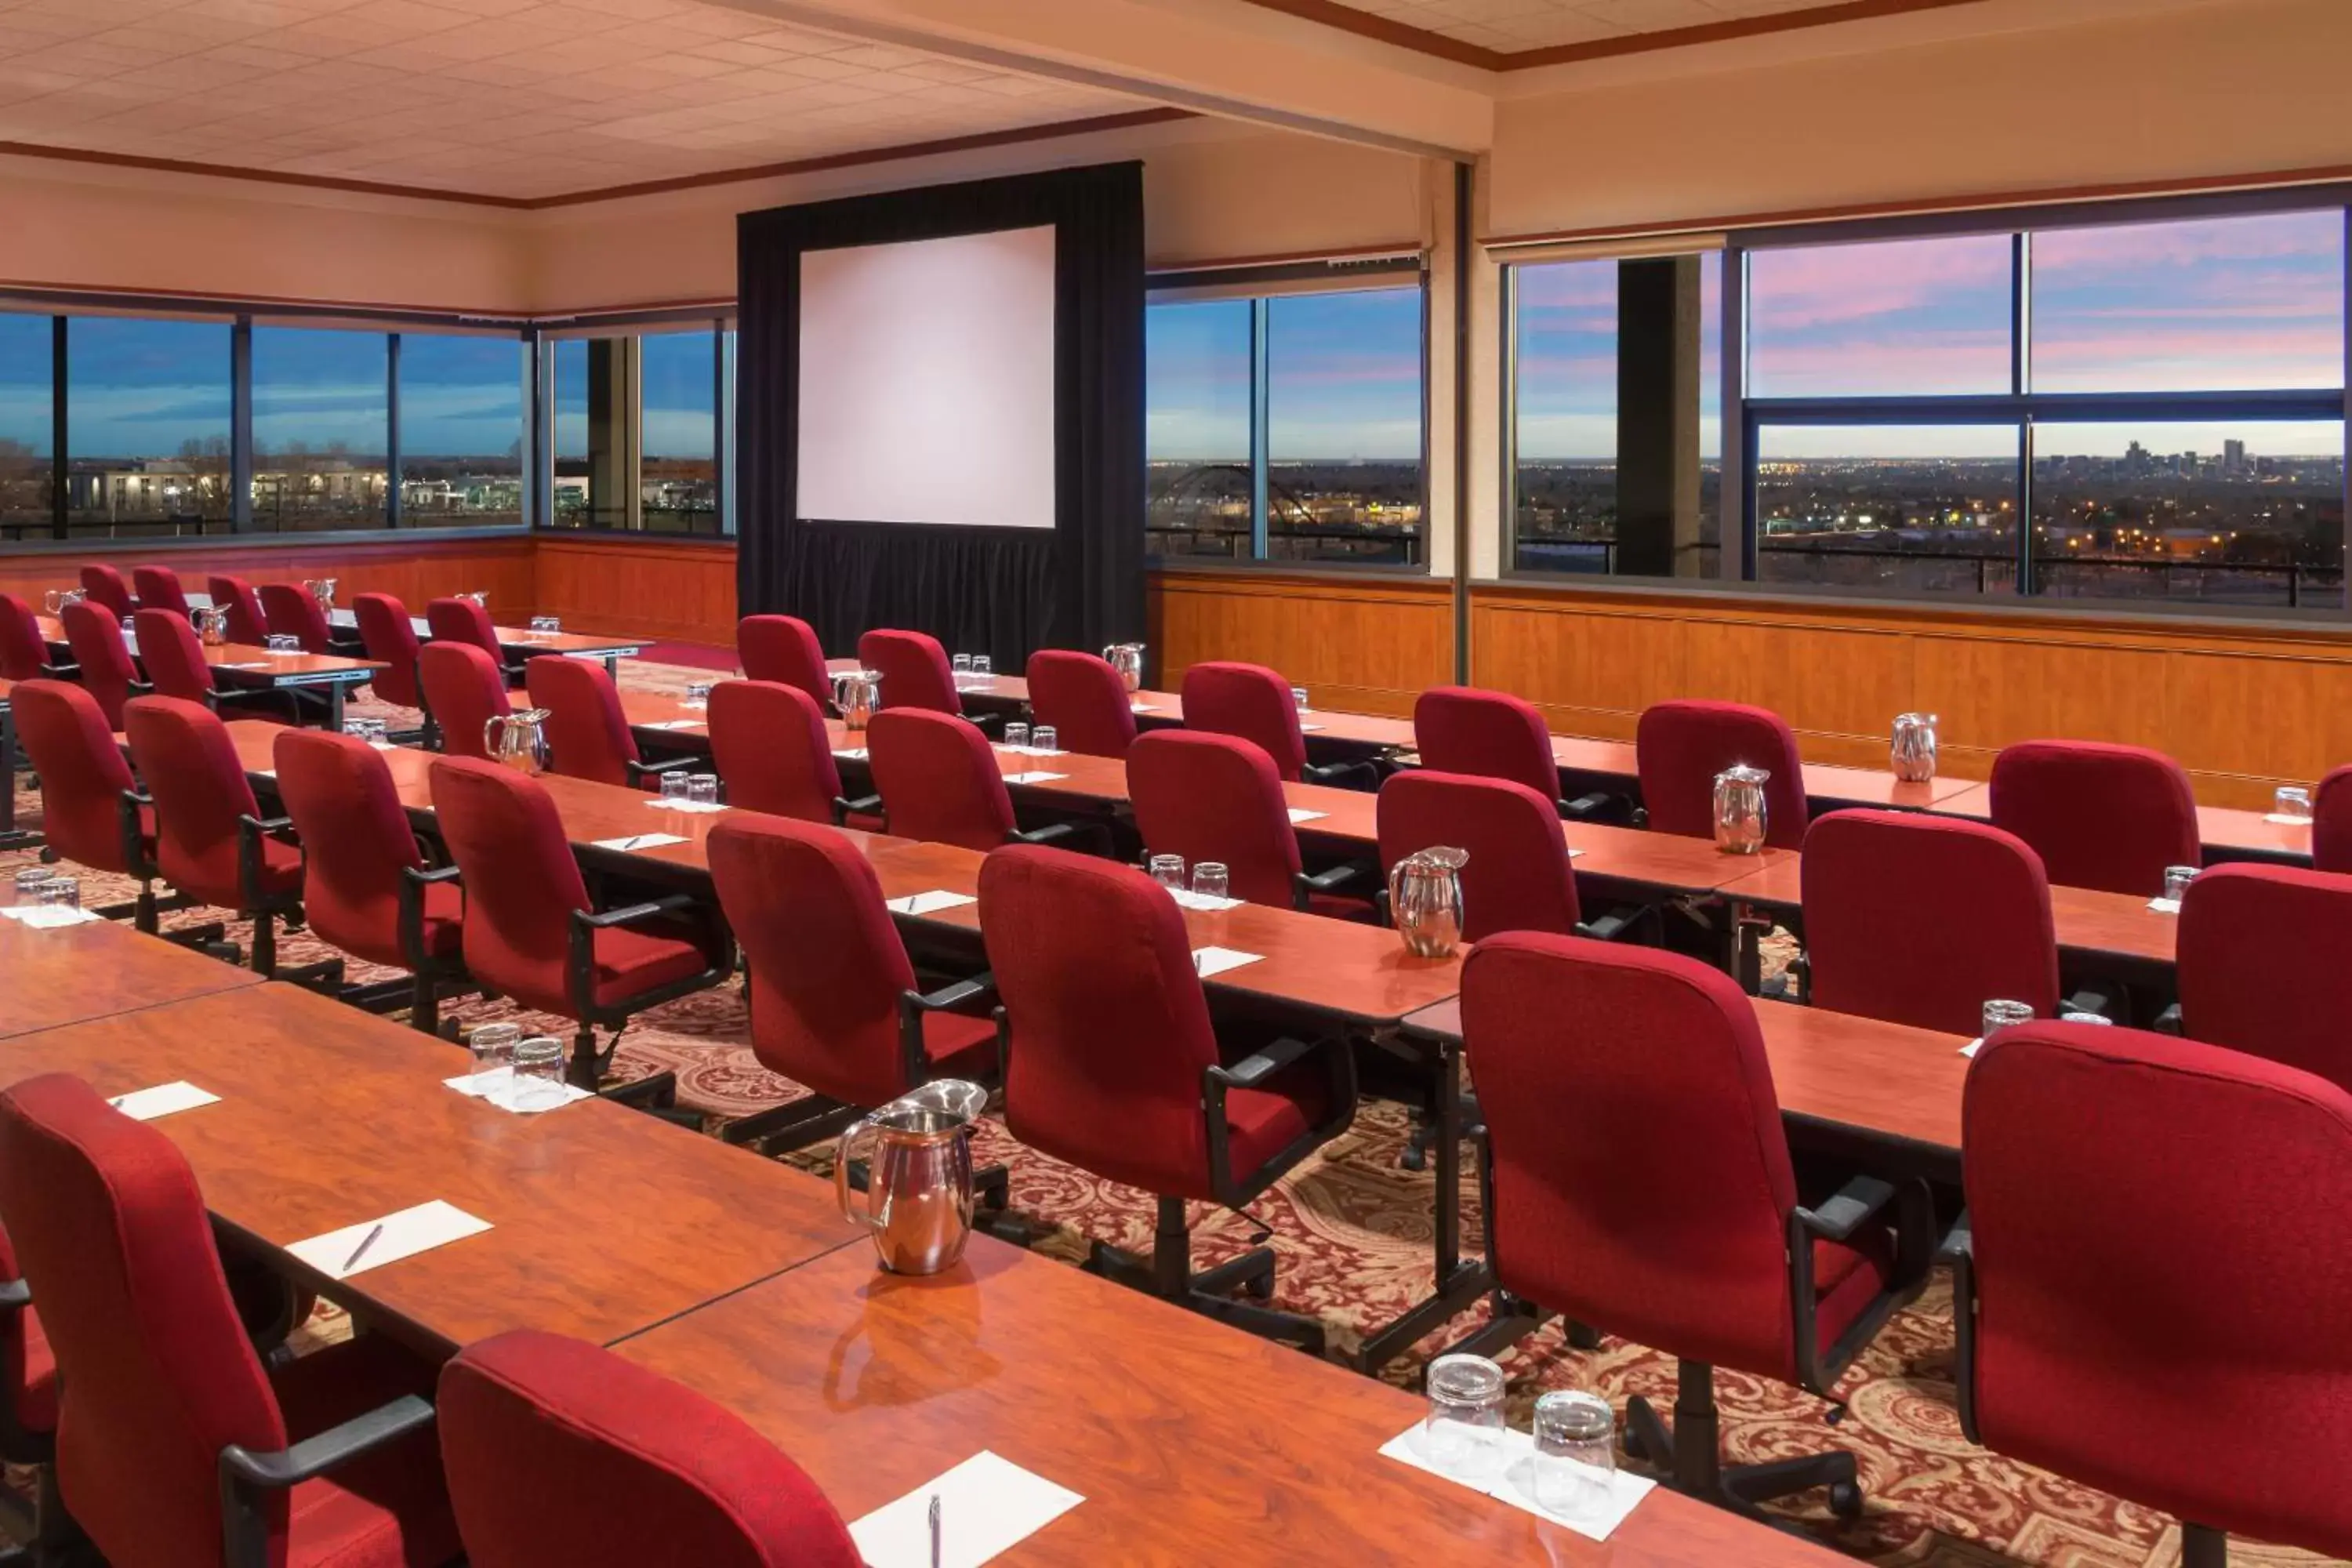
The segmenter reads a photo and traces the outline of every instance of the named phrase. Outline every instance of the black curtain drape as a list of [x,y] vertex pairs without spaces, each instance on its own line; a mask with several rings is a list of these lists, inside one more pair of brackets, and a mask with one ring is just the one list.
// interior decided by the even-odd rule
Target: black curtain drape
[[[864,629],[887,626],[930,632],[954,651],[989,652],[1000,671],[1016,671],[1038,647],[1094,647],[1143,637],[1143,257],[1141,163],[1127,163],[889,193],[749,213],[739,218],[739,603],[743,614],[781,611],[810,621],[831,656],[850,654]],[[1056,521],[1051,531],[803,520],[796,515],[798,401],[823,390],[799,386],[800,258],[803,251],[1048,226],[1056,229]]]

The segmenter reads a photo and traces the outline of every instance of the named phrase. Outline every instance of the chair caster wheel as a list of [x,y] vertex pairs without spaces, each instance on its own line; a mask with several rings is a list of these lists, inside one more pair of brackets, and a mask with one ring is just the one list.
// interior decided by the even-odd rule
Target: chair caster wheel
[[1265,1301],[1271,1299],[1273,1281],[1271,1272],[1253,1276],[1244,1281],[1243,1289],[1244,1295],[1255,1300]]
[[1860,1518],[1864,1511],[1864,1494],[1856,1482],[1836,1482],[1829,1489],[1829,1501],[1832,1511],[1842,1521],[1851,1522]]
[[1402,1152],[1399,1160],[1400,1167],[1407,1172],[1419,1173],[1426,1170],[1427,1159],[1425,1152],[1416,1147],[1409,1146]]

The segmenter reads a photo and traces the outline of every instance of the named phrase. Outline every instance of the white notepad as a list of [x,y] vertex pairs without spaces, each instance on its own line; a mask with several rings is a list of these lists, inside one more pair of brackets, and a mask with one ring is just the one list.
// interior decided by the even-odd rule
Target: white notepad
[[664,833],[650,833],[640,835],[594,841],[593,847],[622,853],[636,852],[687,842],[683,837]]
[[2300,816],[2271,813],[2263,816],[2263,822],[2283,826],[2309,827],[2312,824],[2313,818],[2306,816]]
[[1974,1058],[1984,1039],[1980,1037],[1971,1040],[1958,1049],[1963,1058]]
[[1019,755],[1036,757],[1051,757],[1065,754],[1062,748],[1046,748],[1026,744],[1023,745],[999,745],[996,750]]
[[869,1513],[849,1525],[852,1540],[869,1568],[928,1568],[931,1563],[929,1509],[934,1496],[940,1500],[941,1568],[979,1568],[1086,1500],[1082,1496],[984,1449],[932,1481]]
[[1003,782],[1009,784],[1035,784],[1066,779],[1067,775],[1063,773],[1040,771],[1028,771],[1021,773],[1004,774]]
[[1381,1447],[1379,1454],[1468,1489],[1597,1541],[1606,1541],[1657,1484],[1653,1480],[1622,1471],[1610,1472],[1608,1494],[1593,1499],[1591,1507],[1574,1514],[1556,1513],[1539,1504],[1532,1494],[1533,1466],[1536,1458],[1533,1434],[1510,1429],[1498,1434],[1496,1461],[1492,1475],[1472,1478],[1452,1474],[1429,1462],[1420,1451],[1418,1425]]
[[216,1102],[220,1098],[184,1080],[175,1081],[116,1096],[109,1101],[110,1105],[134,1120],[144,1121]]
[[722,803],[698,803],[688,801],[679,801],[655,796],[644,802],[649,806],[689,814],[711,814],[724,811],[730,808]]
[[1300,731],[1304,733],[1318,732],[1324,730],[1325,726],[1318,724],[1302,722],[1299,726]]
[[1209,946],[1192,950],[1197,973],[1203,979],[1260,961],[1262,955],[1215,946]]
[[1156,708],[1151,705],[1137,702],[1130,702],[1131,711],[1137,714],[1149,714],[1158,711]]
[[[374,1220],[365,1221],[288,1246],[287,1252],[333,1279],[348,1279],[370,1269],[488,1231],[492,1225],[437,1199]],[[383,1228],[354,1263],[349,1259],[379,1224]]]
[[1289,821],[1295,825],[1324,819],[1328,813],[1303,808],[1290,807],[1287,813]]
[[52,930],[97,921],[102,918],[92,911],[68,905],[27,905],[0,908],[0,917],[10,919],[31,930]]
[[2178,915],[2180,911],[2180,900],[2158,897],[2149,900],[2147,907],[2152,911],[2170,915]]
[[869,753],[866,748],[835,750],[834,754],[837,759],[857,761],[866,761]]
[[1215,897],[1182,889],[1170,888],[1171,896],[1183,908],[1204,912],[1222,912],[1241,907],[1244,901],[1238,899]]
[[910,916],[919,916],[977,902],[972,896],[944,889],[933,889],[887,900],[886,907],[890,912]]
[[635,727],[653,731],[679,731],[702,727],[704,721],[687,719],[673,720],[644,723]]
[[564,1084],[562,1096],[548,1096],[541,1101],[526,1107],[513,1102],[513,1068],[500,1066],[479,1073],[466,1073],[444,1080],[445,1087],[517,1114],[541,1114],[593,1096],[591,1090],[575,1085]]

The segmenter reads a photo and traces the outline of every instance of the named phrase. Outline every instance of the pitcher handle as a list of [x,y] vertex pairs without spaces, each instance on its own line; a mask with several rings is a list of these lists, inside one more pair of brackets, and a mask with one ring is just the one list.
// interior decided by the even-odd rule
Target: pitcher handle
[[849,1173],[855,1156],[854,1146],[860,1135],[877,1131],[879,1121],[879,1112],[869,1115],[845,1130],[837,1140],[835,1175],[837,1202],[844,1219],[861,1224],[870,1230],[880,1228],[870,1215],[857,1213],[853,1208]]
[[485,721],[483,732],[485,752],[496,757],[499,748],[497,736],[509,721],[508,715],[493,715]]

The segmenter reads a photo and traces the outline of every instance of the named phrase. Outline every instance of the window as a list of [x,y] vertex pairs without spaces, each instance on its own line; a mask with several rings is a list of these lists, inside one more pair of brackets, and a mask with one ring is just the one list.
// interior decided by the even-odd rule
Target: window
[[389,338],[383,333],[257,326],[252,331],[253,442],[252,523],[261,531],[378,528],[387,524],[387,475],[389,465]]
[[54,328],[51,317],[0,313],[0,537],[20,539],[35,529],[46,532],[52,527],[54,404]]
[[528,358],[518,338],[404,332],[399,340],[398,388],[401,522],[412,526],[509,526],[523,521],[524,414]]
[[1721,256],[1712,254],[1517,265],[1511,268],[1514,570],[1702,577],[1717,575],[1720,528]]
[[1761,428],[1756,448],[1757,577],[1765,583],[1808,583],[1845,588],[1932,593],[2014,592],[2018,574],[2016,502],[2019,437],[2013,426],[1767,426]]
[[718,333],[706,328],[640,338],[642,363],[640,499],[642,527],[654,531],[718,533]]
[[231,433],[231,324],[225,322],[90,316],[68,320],[67,514],[71,529],[126,535],[201,531],[206,523],[226,525],[234,512],[229,479]]
[[2011,388],[2011,241],[2006,234],[1758,250],[1748,258],[1748,390],[1752,398],[1913,396],[2007,393]]
[[558,340],[548,344],[554,427],[551,521],[555,526],[709,534],[732,531],[725,513],[731,448],[733,334],[724,324],[707,321],[640,335]]
[[1416,564],[1423,561],[1426,497],[1423,289],[1417,286],[1154,302],[1147,313],[1148,540],[1154,554],[1297,562]]

